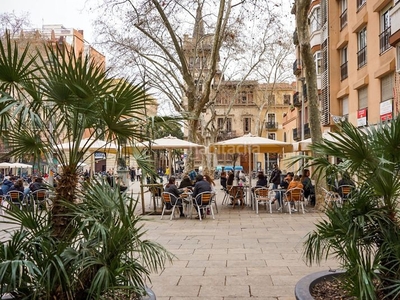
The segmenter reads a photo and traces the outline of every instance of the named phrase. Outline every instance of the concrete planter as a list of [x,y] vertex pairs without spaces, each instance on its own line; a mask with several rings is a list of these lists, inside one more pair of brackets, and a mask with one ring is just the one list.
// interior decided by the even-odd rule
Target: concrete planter
[[306,276],[299,280],[295,287],[295,294],[296,300],[312,300],[314,299],[311,294],[310,291],[316,284],[322,281],[331,279],[332,278],[336,277],[345,273],[345,271],[341,270],[338,270],[334,271],[322,271],[313,273]]

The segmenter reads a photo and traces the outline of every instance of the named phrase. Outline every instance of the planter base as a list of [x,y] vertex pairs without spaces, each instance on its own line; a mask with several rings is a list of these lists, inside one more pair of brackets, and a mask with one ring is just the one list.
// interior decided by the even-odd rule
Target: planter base
[[345,271],[341,270],[331,270],[329,271],[322,271],[313,273],[306,276],[299,280],[295,287],[295,294],[296,300],[312,300],[314,299],[311,294],[310,291],[314,286],[316,284],[326,279],[336,277],[345,273]]

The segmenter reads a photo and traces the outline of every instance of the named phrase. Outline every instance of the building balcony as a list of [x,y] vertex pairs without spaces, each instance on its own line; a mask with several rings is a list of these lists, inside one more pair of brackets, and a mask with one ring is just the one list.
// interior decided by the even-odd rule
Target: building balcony
[[295,62],[293,64],[293,74],[295,75],[299,75],[301,72],[302,68],[301,64],[301,60],[295,60]]
[[217,139],[219,141],[221,141],[234,138],[237,137],[236,130],[226,131],[228,130],[220,130],[218,134]]
[[[301,133],[302,135],[301,128],[301,127],[297,128],[294,128],[293,131],[293,140],[296,141],[300,141],[302,140]],[[303,139],[307,139],[311,137],[311,132],[310,130],[309,123],[305,123],[304,126],[304,135]]]
[[270,131],[275,130],[279,129],[278,128],[278,122],[269,122],[269,121],[265,123],[265,129]]
[[299,92],[296,92],[293,96],[293,106],[296,107],[300,107],[302,106],[302,102],[301,101]]
[[382,54],[386,51],[391,47],[389,43],[389,38],[391,34],[391,28],[389,27],[383,31],[379,36],[380,44],[380,54]]

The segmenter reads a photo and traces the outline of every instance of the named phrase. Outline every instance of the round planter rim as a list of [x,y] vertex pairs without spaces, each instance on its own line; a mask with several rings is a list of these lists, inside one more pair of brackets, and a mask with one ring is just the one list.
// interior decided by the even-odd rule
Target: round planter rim
[[311,294],[310,291],[314,285],[322,281],[327,278],[334,277],[345,273],[345,270],[324,270],[326,271],[321,271],[315,272],[305,276],[298,281],[295,287],[295,294],[296,300],[312,300],[314,299]]

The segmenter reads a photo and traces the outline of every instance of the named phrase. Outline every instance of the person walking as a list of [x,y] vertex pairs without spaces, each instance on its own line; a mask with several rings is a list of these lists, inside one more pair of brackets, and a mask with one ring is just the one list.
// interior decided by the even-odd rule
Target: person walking
[[131,167],[130,172],[130,176],[131,182],[134,182],[136,177],[136,171],[134,167]]
[[139,166],[137,169],[136,175],[137,181],[141,182],[142,172],[141,168]]
[[274,163],[274,168],[271,174],[270,180],[269,182],[273,184],[273,189],[277,189],[281,181],[281,171],[276,163],[275,165]]

